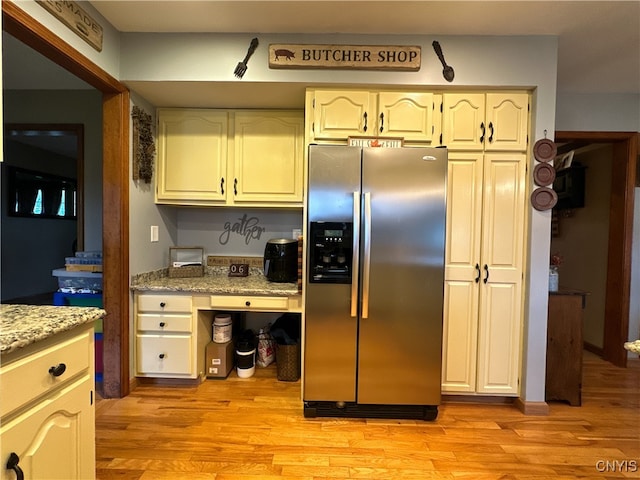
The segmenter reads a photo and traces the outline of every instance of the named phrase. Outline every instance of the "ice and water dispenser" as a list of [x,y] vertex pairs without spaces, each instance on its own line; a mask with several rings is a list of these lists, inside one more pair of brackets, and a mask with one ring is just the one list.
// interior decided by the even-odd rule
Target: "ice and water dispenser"
[[309,281],[313,283],[351,283],[352,271],[353,239],[353,223],[349,222],[310,222],[310,229],[309,236],[311,245],[309,251]]

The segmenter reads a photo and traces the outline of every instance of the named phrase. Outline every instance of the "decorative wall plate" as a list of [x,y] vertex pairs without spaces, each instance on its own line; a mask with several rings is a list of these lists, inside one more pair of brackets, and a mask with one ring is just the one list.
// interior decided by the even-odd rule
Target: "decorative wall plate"
[[533,151],[535,157],[537,161],[544,162],[548,162],[554,159],[557,153],[557,148],[554,142],[550,140],[545,138],[539,140],[534,144]]
[[534,181],[536,185],[541,186],[546,186],[552,184],[556,176],[556,172],[553,166],[549,163],[539,163],[534,167],[533,176]]
[[552,208],[556,205],[558,198],[556,193],[553,189],[546,187],[540,187],[532,192],[531,199],[532,206],[537,210],[540,211],[548,210]]

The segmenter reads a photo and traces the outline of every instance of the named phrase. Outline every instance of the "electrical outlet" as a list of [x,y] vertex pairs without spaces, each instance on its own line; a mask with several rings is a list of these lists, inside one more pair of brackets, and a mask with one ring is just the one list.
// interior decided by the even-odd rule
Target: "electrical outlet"
[[153,242],[158,242],[159,240],[159,233],[158,226],[155,226],[153,224],[150,228],[150,241]]

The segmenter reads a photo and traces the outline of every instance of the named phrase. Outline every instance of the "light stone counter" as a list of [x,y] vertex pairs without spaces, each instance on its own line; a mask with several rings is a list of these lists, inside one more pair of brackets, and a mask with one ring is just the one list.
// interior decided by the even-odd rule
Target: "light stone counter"
[[294,296],[300,294],[296,283],[280,283],[268,281],[260,269],[252,268],[248,277],[229,277],[225,267],[207,267],[203,277],[183,278],[169,278],[166,269],[134,276],[131,283],[131,289],[135,291],[176,292],[185,292],[197,294],[205,294],[222,295],[226,294],[278,296]]
[[41,306],[6,304],[0,306],[0,354],[7,354],[32,344],[46,339],[58,333],[70,330],[80,325],[92,322],[105,316],[107,311],[94,307]]

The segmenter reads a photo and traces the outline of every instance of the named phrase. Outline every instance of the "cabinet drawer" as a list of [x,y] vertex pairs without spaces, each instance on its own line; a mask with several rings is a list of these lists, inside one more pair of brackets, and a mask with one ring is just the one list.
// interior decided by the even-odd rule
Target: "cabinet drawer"
[[142,294],[137,297],[137,310],[140,311],[165,312],[191,312],[192,308],[192,297],[183,295],[158,295]]
[[231,309],[254,310],[275,311],[288,309],[288,297],[245,296],[217,296],[213,295],[211,298],[211,307],[215,309],[224,308]]
[[192,371],[191,367],[192,349],[191,335],[137,335],[137,350],[136,354],[137,362],[137,373],[142,374],[183,375],[190,375]]
[[181,332],[190,333],[192,329],[191,315],[146,313],[137,314],[137,329],[139,332],[144,331],[167,332]]
[[[78,374],[88,370],[93,359],[93,347],[92,330],[87,330],[79,335],[26,357],[18,360],[0,368],[0,417],[55,388],[67,383]],[[64,372],[57,377],[48,371],[53,367],[61,366],[63,363],[65,367]]]

